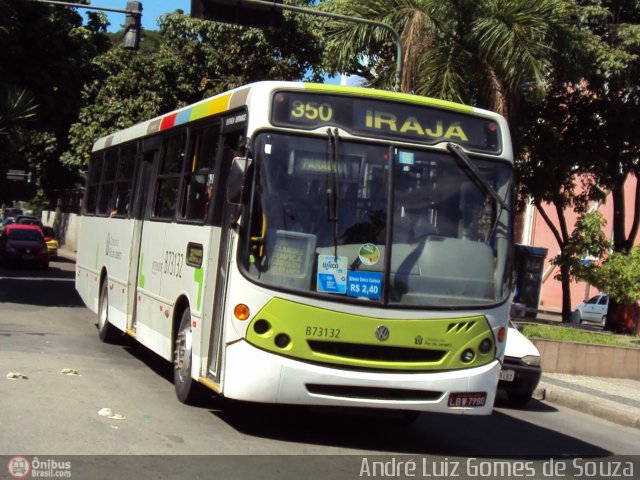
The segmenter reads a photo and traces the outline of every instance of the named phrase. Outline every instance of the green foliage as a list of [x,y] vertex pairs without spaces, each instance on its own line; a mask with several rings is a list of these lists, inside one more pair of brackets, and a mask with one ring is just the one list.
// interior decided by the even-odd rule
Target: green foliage
[[37,110],[37,105],[33,96],[27,90],[18,90],[13,87],[3,92],[0,92],[0,137],[7,138],[18,132],[22,125],[35,119]]
[[563,341],[611,346],[622,347],[630,347],[634,346],[623,337],[610,334],[596,333],[589,332],[579,329],[561,326],[538,325],[528,324],[523,327],[522,333],[529,338],[534,338],[550,340]]
[[[637,81],[640,73],[640,4],[636,1],[611,2],[607,0],[577,0],[572,25],[554,37],[555,55],[553,74],[547,81],[547,95],[542,103],[529,102],[523,110],[523,120],[517,129],[515,143],[519,147],[517,163],[522,198],[529,196],[543,215],[547,224],[555,236],[561,251],[555,262],[560,267],[563,284],[563,312],[570,311],[569,276],[594,282],[599,261],[586,268],[577,261],[590,253],[587,237],[594,241],[596,253],[605,243],[588,234],[587,230],[570,232],[564,212],[567,207],[583,215],[594,201],[601,203],[609,198],[613,200],[612,249],[622,253],[629,250],[635,241],[640,223],[640,212],[634,203],[632,229],[625,226],[625,183],[629,176],[640,174],[640,138],[636,133],[640,128],[640,85]],[[551,218],[542,207],[546,203],[555,208],[556,218]]]
[[[103,27],[99,17],[93,17],[88,25],[82,25],[82,18],[74,9],[19,0],[0,0],[0,98],[0,129],[4,132],[0,141],[0,172],[7,168],[15,168],[28,170],[43,177],[37,179],[40,185],[64,184],[66,178],[70,178],[69,172],[49,167],[59,163],[59,158],[65,146],[69,126],[77,117],[81,104],[80,92],[85,79],[90,77],[93,69],[91,58],[108,48],[108,39],[100,32]],[[4,175],[0,174],[0,202],[19,199],[8,197],[16,194],[16,188],[5,183]],[[46,167],[35,169],[23,155],[25,151],[38,152],[40,160]],[[53,135],[55,148],[39,149],[42,135]],[[25,185],[18,193],[22,195],[29,194],[29,185]],[[10,132],[12,141],[7,141]]]
[[640,246],[635,246],[628,253],[622,252],[613,252],[590,276],[591,283],[607,293],[613,300],[619,304],[634,304],[640,301]]
[[67,165],[87,166],[92,143],[102,136],[229,89],[258,80],[297,80],[311,74],[311,78],[318,79],[320,74],[317,68],[321,54],[319,35],[313,24],[303,17],[286,15],[284,31],[273,32],[193,19],[178,11],[160,17],[160,36],[153,36],[156,42],[153,50],[143,48],[138,52],[131,52],[117,47],[96,58],[94,63],[97,73],[94,81],[85,85],[82,93],[85,106],[80,112],[78,120],[70,129],[69,149],[62,157]]
[[[543,92],[546,78],[551,68],[552,50],[549,39],[555,30],[565,28],[570,15],[570,3],[562,0],[494,0],[446,2],[438,0],[336,0],[321,3],[319,8],[387,23],[401,33],[404,48],[402,91],[412,91],[418,94],[478,105],[511,116],[523,91],[523,85],[529,90]],[[361,25],[336,23],[330,31],[326,62],[330,70],[363,75],[371,86],[391,88],[393,64],[388,61],[393,57],[392,43],[389,34],[382,30]]]
[[569,267],[570,276],[578,280],[585,280],[595,284],[594,276],[600,269],[599,264],[605,256],[611,246],[604,232],[606,222],[604,218],[598,211],[585,214],[578,219],[573,231],[561,251],[551,262],[556,265],[565,265]]

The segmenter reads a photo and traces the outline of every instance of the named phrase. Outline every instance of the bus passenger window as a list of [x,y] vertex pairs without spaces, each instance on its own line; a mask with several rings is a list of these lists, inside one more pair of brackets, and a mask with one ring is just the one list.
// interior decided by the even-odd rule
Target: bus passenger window
[[184,131],[164,140],[163,143],[160,174],[158,176],[156,187],[156,195],[153,210],[153,217],[157,218],[170,219],[174,218],[177,203],[183,162],[185,155],[186,134]]
[[176,205],[176,201],[178,197],[179,178],[168,178],[170,179],[158,180],[158,186],[156,200],[155,199],[154,217],[168,219],[173,218]]
[[219,134],[219,124],[192,131],[189,141],[189,157],[186,163],[183,176],[184,180],[184,187],[179,215],[179,219],[201,222],[205,221],[211,208],[210,204],[213,192],[215,161],[217,153]]
[[103,160],[104,158],[103,153],[97,153],[92,156],[88,176],[88,184],[84,207],[86,214],[92,215],[96,213],[100,183],[100,179],[102,175]]
[[123,148],[119,160],[116,178],[115,193],[111,210],[110,216],[127,217],[131,198],[133,173],[136,159],[137,146],[134,144]]
[[97,213],[105,215],[109,213],[112,202],[112,197],[114,193],[115,178],[119,153],[118,148],[115,148],[111,150],[107,150],[104,158],[104,162],[101,180],[100,191],[98,199]]

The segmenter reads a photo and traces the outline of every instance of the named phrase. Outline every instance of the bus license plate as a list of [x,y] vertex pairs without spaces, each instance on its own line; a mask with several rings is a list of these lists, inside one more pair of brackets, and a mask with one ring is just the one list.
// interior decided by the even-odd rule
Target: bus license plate
[[449,394],[448,407],[481,407],[485,405],[486,401],[487,393],[485,392],[453,392]]
[[515,371],[513,370],[507,369],[505,370],[501,370],[500,374],[499,375],[499,380],[504,381],[510,382],[514,381],[515,377]]

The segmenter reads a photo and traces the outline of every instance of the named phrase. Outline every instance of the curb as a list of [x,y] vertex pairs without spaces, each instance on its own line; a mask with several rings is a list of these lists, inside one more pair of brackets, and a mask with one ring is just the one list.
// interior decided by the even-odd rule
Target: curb
[[592,399],[588,395],[575,393],[572,390],[552,385],[541,383],[534,393],[534,398],[542,400],[552,404],[564,406],[623,426],[640,429],[640,414],[638,413],[624,411],[625,406],[621,405],[617,407],[605,405],[598,399]]
[[74,251],[62,248],[58,248],[58,256],[75,262],[76,260],[76,254]]

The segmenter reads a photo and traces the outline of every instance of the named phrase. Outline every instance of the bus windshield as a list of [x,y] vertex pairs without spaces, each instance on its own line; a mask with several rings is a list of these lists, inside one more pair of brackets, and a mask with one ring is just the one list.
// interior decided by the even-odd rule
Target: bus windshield
[[338,132],[329,130],[326,138],[261,132],[255,139],[255,166],[246,226],[240,257],[246,275],[257,283],[302,294],[400,307],[479,307],[497,303],[508,297],[510,232],[509,193],[512,171],[509,163],[470,157],[475,168],[471,169],[452,152],[399,147],[392,144],[367,144],[339,138]]

